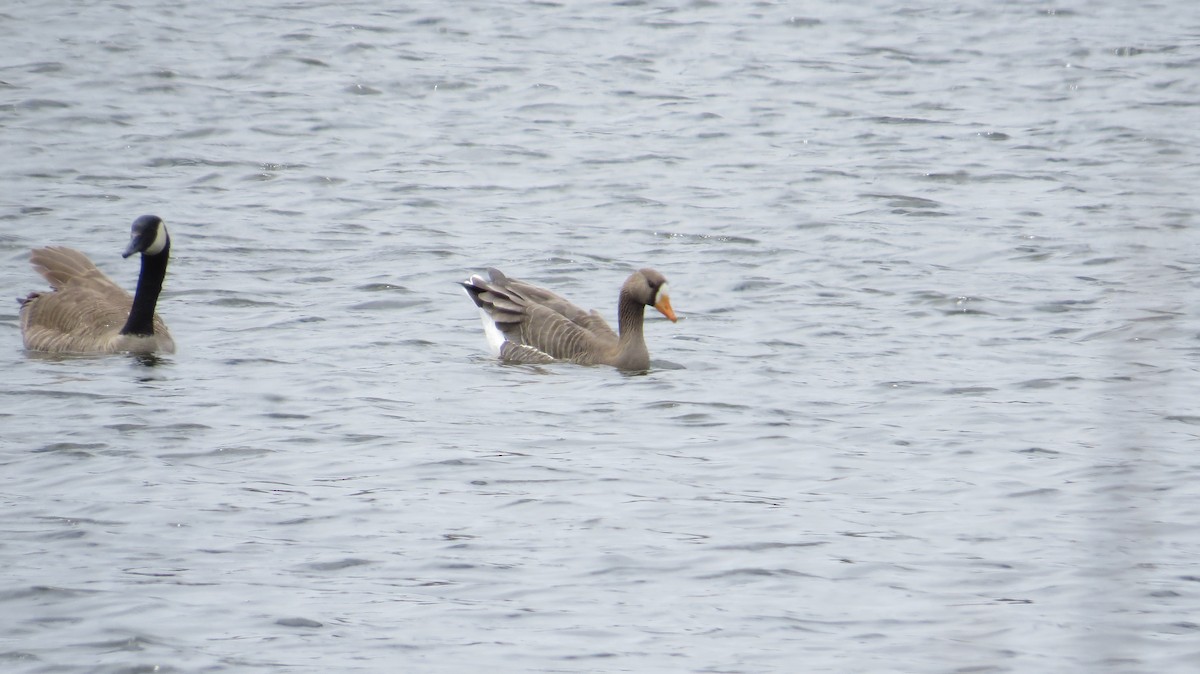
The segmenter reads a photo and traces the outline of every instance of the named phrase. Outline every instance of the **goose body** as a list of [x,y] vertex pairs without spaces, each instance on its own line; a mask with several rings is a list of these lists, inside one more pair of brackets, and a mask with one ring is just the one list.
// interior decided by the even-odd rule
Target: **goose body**
[[642,269],[630,275],[621,288],[618,301],[618,332],[614,332],[597,311],[585,311],[551,291],[506,276],[497,269],[489,269],[489,280],[476,274],[462,284],[479,310],[486,334],[494,355],[507,362],[526,363],[543,363],[566,361],[583,364],[602,364],[628,370],[646,370],[650,364],[643,333],[644,308],[651,305],[672,321],[676,320],[662,274],[652,269]]
[[174,353],[175,346],[165,324],[154,311],[169,261],[170,239],[164,223],[156,216],[142,216],[133,223],[130,242],[122,256],[127,257],[141,252],[141,268],[136,293],[132,296],[103,273],[83,253],[67,247],[53,246],[33,250],[30,259],[33,266],[50,284],[52,292],[33,292],[20,301],[20,324],[25,347],[30,350],[58,353]]

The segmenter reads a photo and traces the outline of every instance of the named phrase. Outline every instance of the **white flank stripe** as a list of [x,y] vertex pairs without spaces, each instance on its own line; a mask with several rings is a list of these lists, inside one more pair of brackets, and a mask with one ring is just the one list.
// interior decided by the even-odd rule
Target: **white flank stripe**
[[479,307],[480,317],[488,344],[491,352],[494,357],[499,358],[501,351],[502,345],[507,341],[504,335],[486,311]]

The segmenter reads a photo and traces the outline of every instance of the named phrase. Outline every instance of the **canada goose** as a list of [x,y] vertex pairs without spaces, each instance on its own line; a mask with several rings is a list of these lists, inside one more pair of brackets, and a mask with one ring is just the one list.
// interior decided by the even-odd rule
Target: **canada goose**
[[60,353],[85,353],[150,352],[173,353],[175,345],[163,321],[154,312],[165,276],[170,250],[170,239],[164,222],[157,216],[143,215],[133,222],[130,242],[121,257],[127,258],[135,253],[142,252],[141,267],[136,293],[133,297],[104,274],[82,253],[67,247],[54,246],[32,250],[31,259],[32,266],[51,284],[52,292],[34,292],[20,300],[20,322],[25,347],[30,350]]
[[474,274],[468,281],[461,284],[479,309],[488,341],[494,355],[505,361],[521,363],[545,363],[561,360],[584,364],[605,364],[628,370],[649,369],[650,359],[643,335],[644,307],[653,306],[672,322],[676,321],[663,275],[652,269],[642,269],[631,274],[621,288],[618,305],[618,336],[596,311],[587,312],[548,290],[506,276],[498,270],[489,268],[490,281]]

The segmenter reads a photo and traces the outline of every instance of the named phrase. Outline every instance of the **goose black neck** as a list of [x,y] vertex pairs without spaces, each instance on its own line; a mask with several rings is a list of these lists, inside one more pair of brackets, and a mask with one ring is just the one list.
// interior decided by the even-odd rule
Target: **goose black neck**
[[141,269],[130,313],[126,323],[120,332],[122,334],[149,336],[154,334],[153,321],[157,300],[161,292],[166,273],[170,246],[169,241],[159,254],[141,256]]

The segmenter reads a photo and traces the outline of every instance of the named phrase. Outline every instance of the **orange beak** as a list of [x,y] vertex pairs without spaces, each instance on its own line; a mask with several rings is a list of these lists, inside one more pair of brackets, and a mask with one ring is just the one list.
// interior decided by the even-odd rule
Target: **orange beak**
[[673,322],[677,322],[677,319],[670,302],[669,297],[666,293],[660,293],[660,296],[658,300],[654,305],[656,309]]

